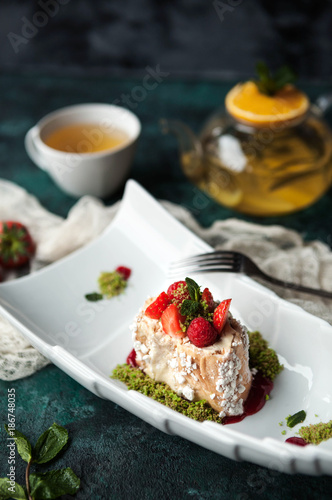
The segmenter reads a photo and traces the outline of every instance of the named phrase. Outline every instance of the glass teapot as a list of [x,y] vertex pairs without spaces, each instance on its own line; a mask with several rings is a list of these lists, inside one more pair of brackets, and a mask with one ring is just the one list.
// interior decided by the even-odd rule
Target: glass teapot
[[332,132],[323,119],[323,114],[332,103],[332,96],[321,96],[309,109],[299,121],[258,128],[238,121],[224,110],[219,110],[209,118],[198,137],[182,122],[162,119],[163,132],[175,133],[179,141],[181,166],[186,176],[195,184],[224,206],[252,216],[271,216],[287,214],[304,208],[312,204],[324,194],[332,183]]

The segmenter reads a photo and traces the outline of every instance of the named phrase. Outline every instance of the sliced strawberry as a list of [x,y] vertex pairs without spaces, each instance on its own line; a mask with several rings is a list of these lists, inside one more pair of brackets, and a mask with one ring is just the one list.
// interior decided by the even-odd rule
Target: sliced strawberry
[[117,272],[122,275],[122,276],[124,280],[128,280],[131,274],[131,269],[127,267],[123,266],[118,266],[116,269]]
[[197,317],[191,321],[186,333],[190,341],[196,346],[200,348],[206,347],[213,344],[216,340],[218,336],[218,333],[208,320],[202,317]]
[[202,295],[201,300],[206,302],[208,307],[209,312],[212,312],[214,308],[214,300],[212,295],[209,289],[207,288],[206,287],[203,291]]
[[231,302],[232,299],[227,299],[223,301],[222,301],[215,310],[214,312],[213,319],[213,325],[216,330],[220,334],[226,323]]
[[188,289],[187,283],[184,281],[179,281],[174,283],[168,287],[167,293],[173,303],[175,303],[178,307],[180,310],[181,305],[184,300],[190,300],[190,295]]
[[173,337],[182,338],[187,334],[182,331],[181,322],[184,321],[184,317],[180,313],[176,304],[172,303],[166,308],[162,314],[161,319],[162,326],[165,333]]
[[145,311],[145,315],[153,319],[160,319],[161,316],[163,312],[167,307],[170,301],[169,296],[164,292],[162,292],[155,300],[155,301],[150,304]]

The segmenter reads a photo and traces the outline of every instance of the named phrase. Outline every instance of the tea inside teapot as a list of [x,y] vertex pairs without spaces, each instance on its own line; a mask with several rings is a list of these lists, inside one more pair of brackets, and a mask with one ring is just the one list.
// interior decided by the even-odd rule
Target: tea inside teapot
[[290,213],[308,206],[317,201],[332,183],[332,133],[322,118],[322,114],[317,106],[309,106],[309,101],[306,96],[292,85],[285,85],[273,95],[265,95],[254,82],[247,82],[233,88],[226,97],[226,111],[219,111],[210,118],[197,138],[189,128],[179,122],[171,121],[164,121],[164,127],[177,135],[180,141],[181,166],[188,178],[221,204],[246,214],[257,216],[269,216]]

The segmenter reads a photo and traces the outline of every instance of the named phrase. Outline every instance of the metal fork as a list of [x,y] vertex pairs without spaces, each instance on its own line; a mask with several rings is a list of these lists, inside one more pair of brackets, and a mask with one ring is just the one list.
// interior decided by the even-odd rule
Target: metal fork
[[183,259],[172,263],[169,270],[168,277],[172,278],[176,275],[183,274],[190,274],[204,272],[218,272],[241,273],[253,277],[259,277],[271,283],[282,287],[291,289],[309,294],[313,294],[318,296],[332,299],[332,293],[324,290],[311,288],[278,279],[268,275],[261,270],[249,257],[241,253],[233,251],[213,251],[213,252],[201,254]]

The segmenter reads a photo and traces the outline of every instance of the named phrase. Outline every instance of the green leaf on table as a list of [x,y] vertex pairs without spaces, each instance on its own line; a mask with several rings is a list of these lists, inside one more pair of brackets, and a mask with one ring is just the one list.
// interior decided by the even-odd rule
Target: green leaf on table
[[12,485],[13,481],[11,481],[7,478],[0,478],[0,499],[3,500],[11,499],[20,500],[26,500],[27,496],[22,486],[21,487],[18,483],[14,482],[14,485]]
[[185,279],[188,289],[192,301],[197,301],[198,303],[201,297],[200,287],[199,286],[193,279],[186,277]]
[[44,473],[30,473],[29,480],[31,491],[31,496],[36,500],[45,500],[54,499],[66,494],[75,495],[80,486],[80,480],[70,467],[59,470],[54,470]]
[[15,429],[9,429],[7,424],[6,426],[5,424],[5,429],[9,435],[9,436],[15,440],[16,447],[18,452],[23,460],[27,462],[31,461],[32,455],[32,447],[30,442],[27,437]]
[[38,439],[34,449],[34,462],[40,464],[45,463],[53,459],[62,449],[68,441],[68,432],[66,429],[55,423],[53,423],[51,427],[44,432]]

